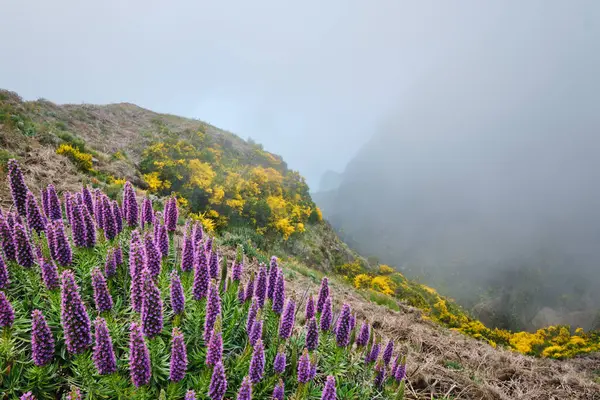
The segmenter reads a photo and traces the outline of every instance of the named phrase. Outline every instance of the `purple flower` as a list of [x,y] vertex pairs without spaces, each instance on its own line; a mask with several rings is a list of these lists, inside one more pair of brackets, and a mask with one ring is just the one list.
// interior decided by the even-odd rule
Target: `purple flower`
[[331,297],[327,297],[322,308],[322,313],[320,319],[320,326],[322,331],[328,331],[331,327],[333,317],[332,310],[332,302]]
[[351,314],[350,317],[350,331],[354,330],[356,323],[356,316],[353,314]]
[[237,396],[237,400],[251,400],[252,396],[252,384],[249,377],[247,375],[243,380]]
[[123,263],[123,253],[120,245],[118,243],[114,249],[114,257],[116,265],[122,265]]
[[273,397],[273,400],[284,400],[284,384],[282,380],[280,380],[276,386],[275,386],[272,397]]
[[112,240],[116,237],[117,233],[117,228],[115,218],[112,210],[111,203],[108,197],[105,196],[103,199],[103,220],[104,226],[103,224],[105,238],[108,240]]
[[72,253],[71,248],[69,242],[65,233],[64,226],[62,220],[56,220],[53,224],[54,245],[56,254],[56,260],[60,265],[65,266],[72,264]]
[[346,347],[349,343],[350,337],[351,312],[349,304],[344,304],[341,312],[338,318],[336,332],[336,342],[338,347]]
[[207,262],[206,257],[203,251],[199,251],[197,255],[197,259],[195,263],[195,267],[193,285],[193,289],[192,289],[194,300],[200,300],[206,296],[210,281],[208,266]]
[[205,245],[205,252],[209,254],[212,252],[213,242],[213,238],[211,237],[207,237]]
[[249,370],[249,374],[251,382],[255,384],[259,383],[262,379],[264,371],[265,362],[264,347],[262,340],[263,339],[259,339],[254,347],[254,349],[250,364]]
[[256,299],[252,299],[252,302],[250,307],[248,311],[246,326],[247,333],[250,334],[251,331],[255,321],[259,309],[258,304]]
[[378,343],[374,343],[371,348],[370,352],[367,353],[365,361],[369,363],[375,362],[378,358],[380,351],[380,344]]
[[125,217],[127,224],[131,227],[136,227],[138,224],[138,216],[139,210],[135,194],[135,190],[130,182],[126,182],[124,186],[124,198],[123,202]]
[[104,202],[103,197],[104,197],[103,193],[101,193],[100,189],[96,189],[95,194],[95,199],[94,203],[95,207],[94,213],[95,219],[97,224],[100,229],[104,229]]
[[1,255],[0,256],[0,289],[7,288],[10,282],[7,267]]
[[399,382],[406,378],[406,359],[404,356],[402,360],[397,366],[397,368],[394,375],[394,379]]
[[62,214],[60,202],[55,187],[51,184],[47,186],[47,191],[49,215],[47,217],[51,220],[58,220],[62,219]]
[[[72,225],[73,223],[72,219],[73,219],[72,211],[74,200],[70,192],[65,192],[64,195],[64,202],[65,214],[67,218],[68,225]],[[46,194],[46,201],[47,203],[47,192],[42,192]],[[81,207],[81,202],[80,204],[78,200],[77,202]]]
[[278,352],[274,360],[273,367],[274,372],[277,374],[283,374],[285,370],[286,366],[286,355],[285,353],[280,351],[281,352]]
[[59,281],[58,270],[55,264],[52,260],[40,259],[41,274],[44,284],[48,290],[53,290],[59,286]]
[[275,313],[280,314],[283,310],[285,298],[285,282],[283,272],[279,271],[273,295],[273,300],[272,309]]
[[210,384],[209,389],[209,397],[213,400],[222,400],[227,389],[227,381],[224,368],[221,361],[214,366]]
[[115,226],[117,233],[121,233],[123,230],[123,218],[121,209],[117,201],[113,199],[112,206],[112,210],[114,218],[115,224]]
[[95,330],[95,342],[93,350],[93,356],[92,356],[96,369],[100,375],[104,375],[113,373],[117,371],[116,360],[112,341],[106,322],[103,318],[98,317],[94,322]]
[[[48,195],[47,191],[44,187],[41,191],[42,207],[43,212],[46,217],[50,216],[49,215],[49,212]],[[66,191],[65,196],[65,201],[69,196],[70,198],[70,193]],[[66,202],[65,205],[66,207]]]
[[193,390],[189,390],[186,392],[185,399],[183,400],[196,400],[196,395],[194,391]]
[[5,293],[0,291],[0,327],[9,327],[13,325],[14,319],[14,311],[12,306],[6,297]]
[[83,202],[87,209],[90,215],[93,214],[94,211],[92,194],[91,193],[87,186],[82,187],[82,194]]
[[29,237],[24,227],[20,223],[15,223],[14,228],[14,245],[16,249],[16,257],[17,261],[21,266],[29,268],[34,265],[34,256]]
[[13,235],[13,231],[14,221],[13,225],[9,226],[8,221],[4,217],[0,216],[0,238],[2,245],[2,249],[7,260],[16,260],[16,252]]
[[167,256],[168,256],[169,250],[169,239],[166,227],[162,224],[158,224],[158,222],[157,221],[158,227],[157,229],[158,231],[157,245],[160,251],[163,258]]
[[203,231],[202,226],[197,220],[194,224],[192,234],[192,238],[193,244],[197,244],[198,243],[202,240],[203,236]]
[[33,361],[36,366],[42,366],[51,362],[54,356],[55,347],[54,346],[55,342],[49,327],[41,311],[36,309],[32,313],[32,326],[31,335],[32,357]]
[[205,319],[204,328],[204,338],[205,342],[209,342],[217,317],[221,314],[221,299],[218,292],[217,286],[213,283],[211,283],[208,293],[208,297],[206,305]]
[[136,236],[132,232],[132,237],[130,245],[129,262],[130,267],[131,285],[130,293],[131,299],[131,305],[134,311],[140,312],[142,308],[143,290],[143,281],[142,272],[144,268],[145,260],[144,251],[140,242],[135,240]]
[[94,298],[96,309],[100,312],[109,311],[113,305],[113,301],[108,289],[106,281],[103,274],[98,267],[97,267],[92,270],[92,285],[94,294]]
[[329,293],[328,278],[324,277],[321,282],[321,285],[319,294],[317,302],[317,313],[321,313],[323,312],[323,308],[325,304],[326,299],[329,297]]
[[243,261],[238,262],[234,259],[232,266],[232,277],[233,281],[240,281],[242,276],[244,267],[243,262]]
[[272,300],[273,299],[273,295],[275,288],[278,275],[278,267],[277,258],[274,256],[272,256],[270,262],[270,263],[267,292],[267,297]]
[[260,265],[255,291],[254,294],[258,301],[259,307],[263,308],[267,291],[267,273],[265,265]]
[[382,358],[386,367],[388,366],[390,362],[393,355],[394,345],[393,341],[389,340],[383,353]]
[[358,347],[363,347],[367,345],[369,341],[370,335],[370,326],[367,322],[363,322],[358,336],[356,340],[356,343]]
[[219,267],[218,256],[216,252],[212,252],[211,254],[210,252],[210,257],[209,270],[211,279],[218,279],[219,275]]
[[15,205],[20,216],[26,216],[26,198],[28,190],[27,186],[25,183],[24,178],[17,161],[14,159],[10,159],[8,162],[8,178],[12,196]]
[[147,268],[153,278],[160,275],[162,263],[161,259],[161,255],[159,251],[155,245],[155,243],[150,233],[146,233],[144,239],[146,268]]
[[151,338],[159,334],[163,328],[163,306],[160,291],[153,280],[150,272],[146,268],[143,273],[144,281],[142,306],[141,315],[142,326],[144,334],[149,338]]
[[308,322],[307,326],[306,343],[306,347],[309,351],[313,351],[318,347],[319,341],[319,334],[315,317],[313,316]]
[[206,357],[205,361],[206,365],[215,365],[220,362],[222,362],[223,354],[223,346],[222,335],[220,331],[215,329],[211,334],[207,349]]
[[96,242],[96,228],[94,220],[87,207],[79,207],[82,211],[83,218],[85,229],[86,247],[91,248],[95,246]]
[[71,386],[71,390],[68,397],[68,400],[82,400],[82,396],[79,388],[75,387],[76,386]]
[[240,305],[244,304],[246,299],[245,296],[245,291],[243,286],[241,284],[238,289],[238,293],[237,295],[238,301],[240,304]]
[[252,299],[253,298],[254,288],[254,278],[255,277],[251,276],[247,283],[245,293],[245,300],[247,301]]
[[295,321],[295,303],[292,299],[288,300],[288,301],[283,314],[280,321],[279,336],[284,339],[288,339],[292,333]]
[[26,197],[26,211],[27,223],[30,229],[34,230],[39,233],[40,232],[45,231],[45,219],[40,211],[39,206],[35,197],[32,192],[28,191]]
[[188,360],[187,359],[187,353],[183,335],[179,329],[180,328],[174,327],[172,333],[172,345],[170,365],[170,380],[174,382],[179,382],[184,378],[186,373]]
[[184,234],[182,250],[181,261],[181,270],[185,272],[191,270],[194,266],[194,248],[191,236],[188,236],[186,232],[186,234]]
[[73,239],[75,246],[80,247],[88,247],[88,235],[82,211],[82,207],[76,202],[71,205],[71,214],[72,218],[71,223],[71,227]]
[[90,326],[90,320],[85,306],[79,293],[79,288],[75,281],[75,277],[72,271],[66,270],[62,273],[61,280],[61,318],[67,350],[73,354],[78,354],[86,350],[91,345],[92,341]]
[[142,230],[146,224],[148,225],[152,225],[153,223],[154,217],[154,213],[152,207],[152,200],[148,197],[147,197],[143,200],[142,204],[141,217],[141,224]]
[[171,197],[166,203],[164,213],[165,225],[168,231],[173,232],[176,230],[178,218],[178,208],[177,201],[175,197]]
[[312,295],[310,295],[307,302],[305,311],[306,319],[307,320],[309,320],[315,316],[315,305],[314,300]]
[[312,372],[313,366],[310,360],[307,349],[304,349],[304,351],[298,362],[297,371],[297,378],[299,383],[305,383],[309,382],[312,378]]
[[116,263],[114,250],[109,250],[106,255],[105,267],[104,271],[107,278],[112,276],[116,274]]
[[179,314],[183,313],[185,305],[185,298],[183,289],[180,278],[176,270],[172,270],[170,277],[170,301],[172,310],[174,314]]
[[142,328],[135,322],[131,324],[130,333],[130,354],[129,358],[130,368],[130,375],[133,383],[136,387],[140,387],[149,383],[151,376],[151,368],[150,355],[146,343],[142,334]]
[[374,385],[378,390],[382,390],[385,383],[386,378],[385,373],[385,368],[380,361],[375,367],[375,374]]
[[330,375],[331,376],[327,376],[325,386],[322,393],[321,400],[335,400],[337,399],[336,390],[336,382],[334,377]]
[[36,400],[36,397],[31,393],[33,392],[25,392],[20,398],[20,400]]
[[255,320],[249,334],[249,340],[250,344],[254,347],[259,339],[262,339],[263,327],[263,321],[261,320]]

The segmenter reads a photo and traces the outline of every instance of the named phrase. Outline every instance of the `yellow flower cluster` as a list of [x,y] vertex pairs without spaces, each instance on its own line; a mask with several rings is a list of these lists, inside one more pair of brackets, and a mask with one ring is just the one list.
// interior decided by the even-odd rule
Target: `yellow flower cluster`
[[87,153],[82,152],[69,144],[61,144],[56,151],[57,154],[66,156],[82,171],[87,172],[92,170],[93,163],[92,162],[92,155]]

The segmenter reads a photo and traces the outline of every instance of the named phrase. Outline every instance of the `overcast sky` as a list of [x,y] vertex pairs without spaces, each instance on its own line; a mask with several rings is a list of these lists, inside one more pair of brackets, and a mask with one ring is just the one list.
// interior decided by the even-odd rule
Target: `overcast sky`
[[[342,171],[348,161],[382,123],[408,103],[428,75],[445,68],[465,68],[458,76],[468,82],[470,73],[484,67],[513,84],[502,60],[550,49],[558,42],[568,48],[570,37],[584,37],[600,20],[596,1],[493,1],[307,0],[295,2],[277,0],[233,1],[200,1],[108,0],[93,2],[74,0],[1,0],[0,49],[0,87],[16,91],[28,100],[43,97],[58,103],[94,103],[131,102],[153,110],[199,118],[246,138],[251,137],[264,144],[266,149],[282,155],[292,168],[300,170],[315,190],[321,175],[327,169]],[[491,53],[500,65],[485,61]],[[535,80],[540,71],[532,71],[531,78]],[[549,66],[558,60],[547,59]]]

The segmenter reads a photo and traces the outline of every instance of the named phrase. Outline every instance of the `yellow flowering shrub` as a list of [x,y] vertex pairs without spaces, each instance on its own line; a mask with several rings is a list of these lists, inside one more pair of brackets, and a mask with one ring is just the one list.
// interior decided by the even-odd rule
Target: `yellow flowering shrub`
[[365,289],[370,287],[372,279],[370,275],[364,274],[360,274],[355,276],[353,281],[355,288],[360,289]]
[[393,281],[387,276],[377,276],[372,279],[371,284],[372,289],[387,295],[393,295],[395,290],[395,285]]
[[387,265],[383,264],[379,266],[379,273],[383,275],[389,275],[395,272],[395,270],[391,267]]
[[81,152],[79,149],[75,148],[69,144],[61,144],[56,151],[57,154],[67,156],[75,166],[82,171],[87,172],[91,171],[93,166],[92,159],[92,155],[87,153]]

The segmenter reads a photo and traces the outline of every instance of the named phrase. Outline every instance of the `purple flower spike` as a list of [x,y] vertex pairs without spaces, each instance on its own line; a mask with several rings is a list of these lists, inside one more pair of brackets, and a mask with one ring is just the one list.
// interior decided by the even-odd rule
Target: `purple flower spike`
[[114,218],[115,224],[115,226],[117,233],[121,233],[123,230],[123,217],[121,209],[117,201],[113,199],[112,206],[112,210]]
[[254,349],[250,364],[249,370],[249,374],[251,382],[255,384],[259,383],[262,379],[264,372],[265,361],[264,348],[263,344],[262,339],[259,339],[254,347]]
[[258,304],[256,299],[252,299],[252,302],[248,312],[246,327],[247,332],[249,335],[251,331],[255,321],[259,309]]
[[221,299],[216,286],[213,282],[210,286],[208,293],[208,297],[206,305],[205,321],[204,328],[204,339],[207,344],[210,340],[210,338],[217,318],[221,312]]
[[193,296],[195,300],[200,300],[205,297],[206,297],[210,281],[209,273],[208,268],[208,264],[205,255],[203,251],[199,251],[197,255],[197,259],[195,263],[194,279],[193,284]]
[[370,336],[370,327],[368,323],[367,322],[363,322],[358,336],[356,340],[356,343],[358,347],[365,347],[368,343]]
[[336,382],[334,377],[330,375],[331,376],[327,376],[325,386],[322,393],[321,400],[335,400],[337,399],[336,390]]
[[104,196],[100,191],[100,189],[96,189],[95,194],[95,199],[94,203],[95,207],[94,213],[95,219],[97,224],[100,229],[104,229],[105,225],[104,224],[104,202],[103,198]]
[[210,384],[209,389],[209,396],[211,400],[222,400],[224,396],[227,389],[227,381],[223,364],[220,362],[214,366]]
[[90,320],[85,306],[82,300],[79,292],[79,288],[75,281],[75,277],[72,271],[66,270],[62,273],[61,280],[61,319],[67,350],[72,354],[80,354],[92,345],[92,340],[90,328]]
[[375,342],[372,346],[371,350],[367,355],[365,360],[368,364],[369,363],[375,362],[378,358],[380,351],[380,344]]
[[170,301],[172,310],[174,314],[179,314],[183,313],[185,305],[185,297],[183,289],[180,278],[176,270],[172,270],[170,278]]
[[160,252],[155,245],[155,243],[150,233],[147,233],[144,238],[145,254],[146,258],[145,259],[146,263],[145,265],[148,270],[153,278],[160,275],[162,265],[161,256]]
[[218,256],[216,252],[211,252],[210,255],[209,270],[211,279],[218,279],[219,275],[219,265]]
[[163,328],[163,306],[160,292],[153,279],[149,271],[146,268],[143,273],[144,279],[144,287],[141,316],[143,332],[148,338],[152,338],[160,333]]
[[405,357],[404,357],[401,362],[402,363],[399,363],[395,372],[394,379],[399,382],[406,378],[406,361]]
[[93,203],[93,198],[91,193],[88,187],[84,186],[82,189],[82,194],[83,202],[88,210],[89,214],[93,214],[94,210]]
[[118,243],[117,245],[114,249],[114,257],[116,265],[118,265],[118,266],[123,264],[123,253],[120,245]]
[[188,390],[186,393],[184,400],[196,400],[196,393],[192,390]]
[[7,288],[10,282],[7,267],[1,255],[0,256],[0,289]]
[[387,367],[391,361],[392,355],[393,357],[394,344],[392,340],[389,340],[383,353],[382,358],[384,362],[384,365]]
[[243,273],[244,268],[243,261],[238,262],[234,259],[232,267],[232,279],[233,281],[237,281],[239,282]]
[[321,286],[317,302],[317,313],[321,313],[323,312],[323,308],[326,300],[329,296],[329,292],[328,279],[327,277],[324,277],[321,282]]
[[42,366],[51,362],[54,356],[55,347],[54,346],[55,342],[49,327],[41,311],[39,310],[33,310],[32,315],[31,345],[32,347],[32,357],[33,361],[36,366]]
[[275,386],[272,397],[273,397],[273,400],[284,400],[284,395],[285,397],[284,390],[284,384],[282,380],[280,380],[278,384]]
[[75,246],[80,247],[88,247],[88,234],[87,229],[82,211],[82,206],[76,202],[73,204],[71,204],[71,227],[73,239]]
[[307,326],[306,343],[306,348],[310,351],[314,350],[318,347],[319,341],[319,334],[315,317],[313,316],[308,322]]
[[194,248],[191,236],[185,234],[184,236],[182,249],[181,262],[181,270],[185,272],[186,271],[190,271],[194,266]]
[[254,347],[259,339],[262,339],[263,327],[263,321],[261,320],[255,320],[249,335],[249,340],[250,344]]
[[17,209],[18,213],[22,216],[26,216],[26,198],[28,190],[27,186],[25,183],[24,178],[17,161],[14,159],[10,159],[8,162],[8,176],[9,184],[13,201]]
[[117,371],[116,360],[111,336],[107,327],[106,322],[103,318],[98,317],[94,322],[95,330],[95,342],[93,350],[93,359],[96,369],[100,375],[105,375],[113,373]]
[[202,226],[197,220],[194,224],[192,234],[192,240],[194,245],[198,243],[202,240],[204,234],[203,231]]
[[39,233],[45,231],[45,219],[42,214],[36,199],[32,192],[28,191],[26,197],[26,215],[27,223],[30,229],[34,230]]
[[249,377],[247,375],[243,380],[237,396],[237,400],[251,400],[252,398],[252,384]]
[[238,293],[237,295],[238,301],[240,304],[240,305],[244,304],[246,299],[245,296],[245,290],[243,286],[241,284],[238,289]]
[[267,273],[266,268],[263,264],[261,267],[260,265],[255,291],[255,297],[257,298],[258,302],[260,308],[263,308],[267,292]]
[[56,260],[60,265],[65,266],[72,264],[72,251],[69,242],[65,233],[64,226],[62,220],[56,220],[53,224],[54,245],[56,254]]
[[291,335],[293,330],[295,319],[295,302],[292,300],[288,300],[285,310],[281,318],[279,330],[279,336],[284,339],[288,339]]
[[33,392],[25,392],[20,398],[20,400],[36,400],[36,397],[31,393]]
[[96,228],[94,220],[87,207],[81,207],[85,228],[86,247],[91,248],[95,246],[96,242]]
[[47,188],[48,203],[49,213],[48,218],[53,221],[62,219],[62,214],[60,201],[55,188],[51,183]]
[[374,385],[378,390],[382,390],[385,383],[386,378],[385,373],[385,368],[380,361],[375,367],[375,374]]
[[105,267],[104,271],[107,278],[115,275],[116,273],[116,263],[114,250],[109,250],[106,256]]
[[[49,212],[48,195],[47,191],[44,187],[41,191],[42,206],[42,210],[45,216],[47,217],[49,216]],[[70,198],[70,193],[66,191],[65,196],[65,201],[69,196]],[[65,205],[66,207],[66,202]]]
[[111,205],[111,202],[108,197],[103,197],[103,220],[104,226],[103,224],[105,238],[108,240],[112,240],[116,237],[117,233],[117,228],[115,219]]
[[14,243],[13,232],[14,222],[12,226],[9,226],[8,221],[4,217],[0,216],[0,239],[2,246],[2,250],[7,260],[16,260],[16,251]]
[[135,227],[138,225],[139,209],[136,198],[134,189],[130,182],[126,182],[124,188],[124,196],[127,196],[124,200],[124,205],[126,205],[125,212],[125,218],[127,222],[130,227]]
[[41,274],[44,284],[48,290],[53,290],[59,286],[59,279],[58,270],[54,262],[50,260],[41,259],[40,262],[41,270]]
[[278,267],[277,258],[274,256],[272,256],[270,262],[269,272],[267,293],[267,297],[272,300],[273,299],[273,295],[275,288],[278,275]]
[[[66,214],[68,224],[72,226],[73,222],[73,204],[76,203],[75,198],[74,200],[70,192],[65,192],[64,195],[64,202],[65,216]],[[47,200],[47,192],[45,192],[46,194],[46,202]],[[78,202],[81,207],[81,205],[78,201],[77,204]]]
[[165,208],[165,216],[164,214],[165,221],[165,225],[168,231],[173,232],[176,230],[178,218],[178,207],[176,198],[174,197],[169,199]]
[[220,362],[222,362],[223,356],[223,346],[222,335],[220,331],[213,330],[213,332],[211,335],[207,350],[206,357],[205,361],[206,365],[215,365]]
[[96,309],[100,312],[108,311],[112,309],[113,301],[108,289],[106,281],[100,269],[96,267],[92,271],[92,284]]
[[151,376],[151,368],[150,355],[145,341],[143,336],[141,327],[136,323],[132,323],[130,330],[130,354],[129,358],[130,368],[130,375],[133,383],[136,387],[140,387],[149,383]]
[[246,286],[245,295],[245,300],[248,301],[252,299],[253,298],[254,288],[254,278],[252,275],[248,281]]
[[349,304],[344,304],[341,312],[338,318],[337,324],[336,335],[336,342],[338,347],[346,347],[349,343],[350,337],[351,312]]
[[130,246],[129,263],[130,267],[131,285],[130,293],[131,299],[131,305],[134,311],[140,312],[142,308],[143,290],[143,278],[142,273],[144,269],[145,261],[144,251],[140,242],[135,240],[137,236],[132,233],[132,237]]
[[285,370],[286,366],[286,354],[283,352],[278,352],[274,360],[273,367],[274,372],[277,374],[283,374]]
[[6,297],[5,293],[0,291],[0,327],[9,327],[13,325],[14,319],[14,311],[12,306]]
[[283,310],[285,298],[285,282],[283,272],[279,271],[273,295],[273,300],[272,309],[275,313],[280,314]]
[[34,265],[34,256],[29,237],[24,227],[20,223],[15,223],[14,230],[14,243],[16,250],[16,257],[17,261],[21,266],[29,268]]
[[328,331],[331,327],[333,317],[332,310],[332,306],[331,297],[327,297],[325,301],[323,306],[322,311],[320,322],[320,326],[322,331]]
[[297,371],[297,378],[299,383],[305,383],[309,382],[312,378],[312,371],[313,367],[308,354],[308,350],[306,348],[303,353],[298,362]]
[[188,360],[187,359],[187,353],[183,335],[179,329],[180,328],[174,327],[172,333],[172,345],[170,367],[170,380],[173,382],[179,382],[184,378],[186,373]]
[[315,316],[315,305],[314,300],[312,294],[308,299],[305,310],[306,320],[309,320]]
[[212,252],[213,243],[213,239],[212,237],[208,237],[205,244],[205,252],[209,254]]
[[141,217],[141,226],[143,230],[145,226],[146,225],[152,225],[154,221],[154,214],[152,206],[152,200],[148,197],[147,197],[143,200],[142,204]]

